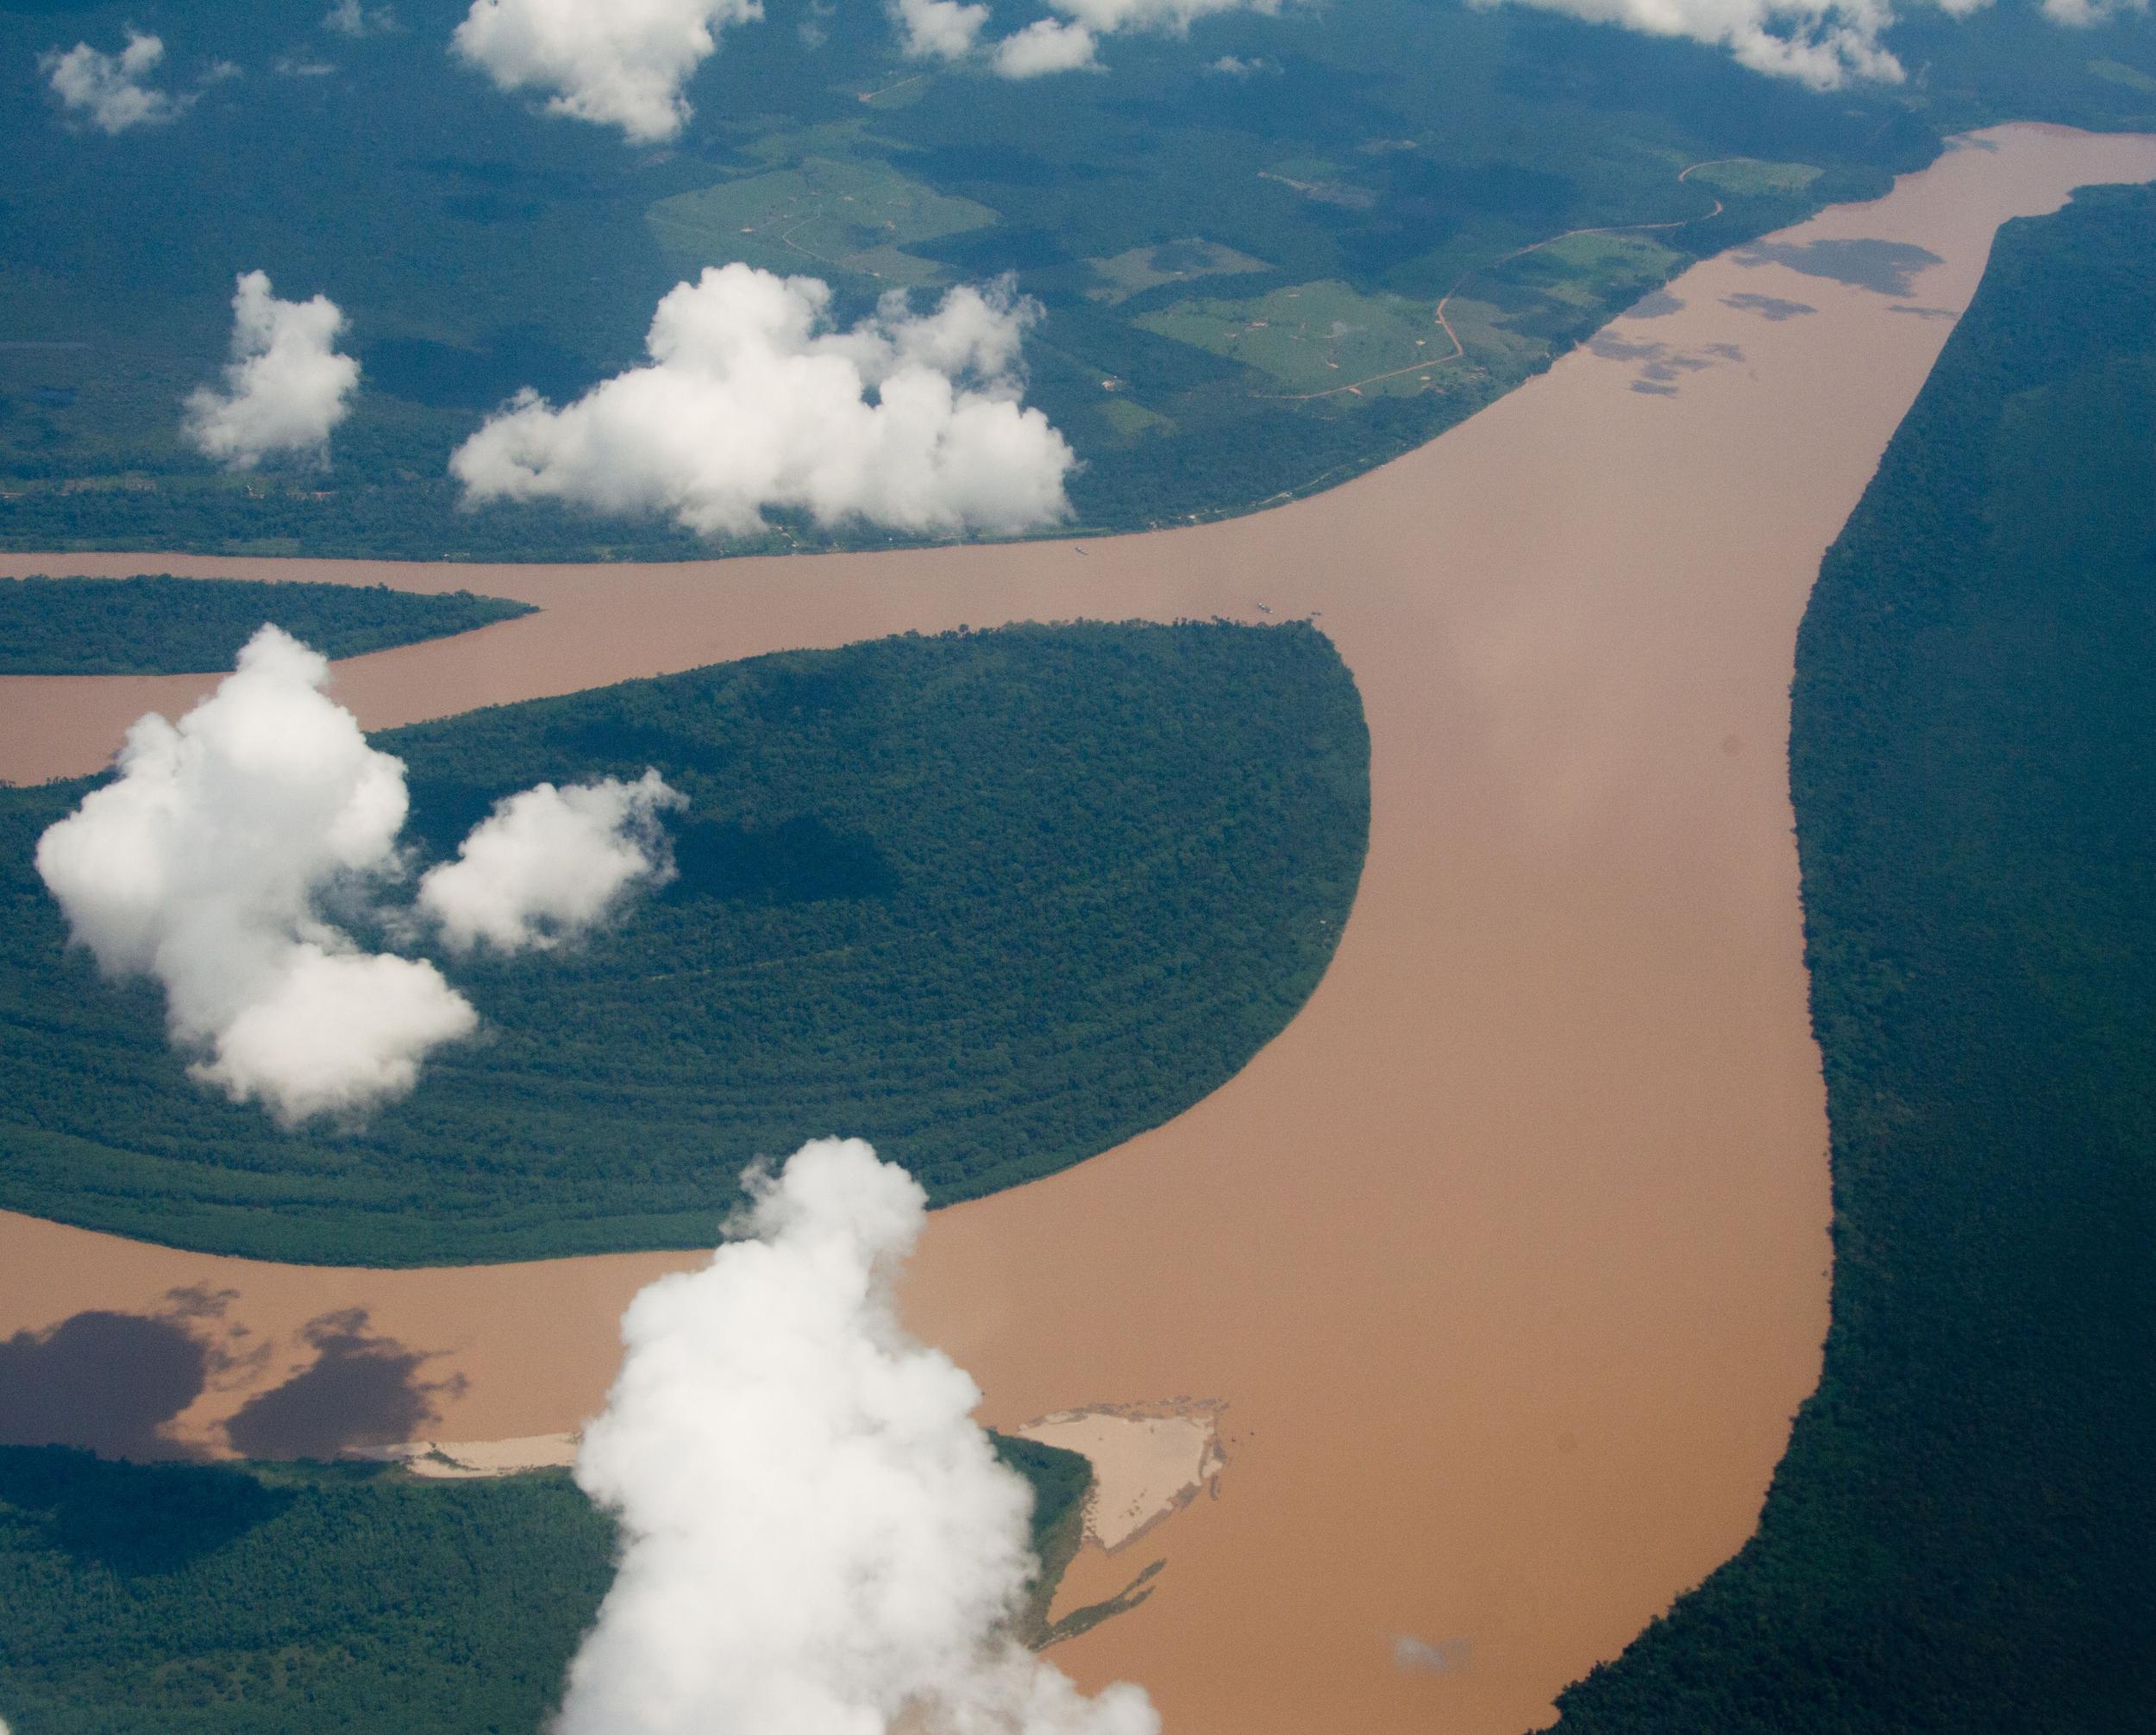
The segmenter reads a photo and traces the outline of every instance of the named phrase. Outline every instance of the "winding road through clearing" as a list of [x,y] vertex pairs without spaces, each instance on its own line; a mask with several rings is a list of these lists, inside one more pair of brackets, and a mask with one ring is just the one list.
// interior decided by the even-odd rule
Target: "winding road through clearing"
[[[1219,1419],[1219,1498],[1199,1498],[1115,1559],[1081,1553],[1070,1592],[1088,1600],[1164,1556],[1150,1600],[1057,1650],[1084,1683],[1134,1677],[1155,1693],[1174,1735],[1514,1735],[1748,1536],[1794,1409],[1815,1381],[1827,1315],[1827,1126],[1807,1000],[1784,746],[1795,633],[1816,567],[1947,335],[1867,289],[1723,256],[1669,285],[1682,308],[1580,352],[1422,449],[1327,494],[1229,523],[1073,546],[1056,542],[661,567],[572,569],[15,556],[9,570],[216,571],[488,591],[540,603],[541,615],[342,665],[337,691],[373,726],[768,649],[1012,619],[1319,611],[1357,679],[1372,729],[1373,828],[1364,883],[1332,969],[1301,1015],[1234,1080],[1168,1125],[1052,1179],[937,1215],[907,1280],[908,1317],[981,1380],[987,1419],[1008,1426],[1062,1411],[1198,1401]],[[253,1347],[179,1419],[178,1435],[213,1447],[235,1406],[310,1359],[299,1326],[341,1307],[431,1358],[437,1438],[483,1442],[572,1430],[598,1406],[618,1359],[614,1322],[630,1293],[682,1254],[410,1273],[317,1269],[214,1259],[0,1215],[0,1339],[91,1309],[153,1312],[170,1290],[196,1285]],[[1781,239],[1885,239],[1930,249],[1925,303],[1965,306],[2001,219],[2055,207],[2078,182],[2156,179],[2156,141],[2015,127],[1952,153],[1876,204],[1832,209]],[[0,680],[0,772],[19,779],[95,768],[141,709],[184,707],[204,680]],[[1817,311],[1771,322],[1730,299],[1762,290]],[[1687,361],[1674,385],[1639,377],[1647,351]]]
[[[1689,219],[1574,229],[1540,240],[1462,271],[1436,305],[1433,321],[1455,347],[1452,355],[1425,360],[1321,391],[1298,394],[1258,394],[1272,401],[1295,402],[1311,401],[1344,393],[1359,393],[1361,387],[1457,361],[1466,357],[1464,346],[1446,315],[1446,308],[1470,278],[1498,268],[1513,260],[1579,235],[1630,233],[1686,228],[1720,215],[1725,207],[1722,201],[1715,197],[1712,211]],[[1699,170],[1745,159],[1721,159],[1694,163],[1680,172],[1677,179],[1681,185]]]

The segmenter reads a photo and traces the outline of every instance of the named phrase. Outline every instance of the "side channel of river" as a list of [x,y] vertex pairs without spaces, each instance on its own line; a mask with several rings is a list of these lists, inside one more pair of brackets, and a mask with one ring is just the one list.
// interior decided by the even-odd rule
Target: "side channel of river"
[[[1876,204],[1837,208],[1764,244],[1704,263],[1549,373],[1425,448],[1331,493],[1242,521],[1117,540],[654,568],[523,568],[98,557],[6,557],[4,571],[213,572],[482,590],[540,603],[540,616],[340,666],[336,692],[372,727],[781,648],[1008,619],[1319,613],[1358,680],[1373,732],[1373,822],[1367,875],[1334,965],[1306,1011],[1239,1077],[1171,1124],[1062,1175],[937,1216],[909,1281],[909,1317],[981,1379],[996,1424],[1094,1404],[1218,1401],[1227,1467],[1205,1497],[1115,1558],[1081,1557],[1075,1588],[1104,1591],[1165,1556],[1153,1598],[1057,1653],[1087,1684],[1125,1675],[1153,1690],[1175,1735],[1521,1730],[1546,1718],[1551,1698],[1742,1544],[1820,1358],[1829,1258],[1823,1087],[1808,1025],[1785,753],[1794,635],[1818,563],[1974,288],[2000,221],[2056,207],[2078,183],[2156,179],[2156,141],[2017,126],[1975,137]],[[151,1312],[176,1287],[229,1291],[222,1318],[268,1354],[235,1365],[180,1420],[205,1445],[240,1402],[310,1360],[299,1326],[334,1309],[365,1308],[371,1331],[429,1353],[442,1438],[491,1439],[573,1428],[599,1404],[617,1362],[614,1319],[633,1290],[682,1255],[404,1273],[284,1268],[195,1256],[0,1214],[0,1338],[94,1309]],[[0,680],[0,774],[17,780],[95,768],[141,710],[184,708],[204,680]]]

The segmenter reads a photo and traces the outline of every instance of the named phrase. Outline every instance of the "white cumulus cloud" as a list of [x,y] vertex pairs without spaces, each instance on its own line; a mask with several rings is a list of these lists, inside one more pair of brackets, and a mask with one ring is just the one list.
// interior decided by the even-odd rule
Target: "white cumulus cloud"
[[1898,84],[1905,76],[1902,66],[1879,39],[1894,17],[1886,0],[1513,0],[1517,3],[1657,35],[1679,37],[1727,49],[1739,63],[1763,73],[1796,78],[1816,88],[1837,88],[1856,79]]
[[2052,22],[2070,28],[2092,28],[2130,13],[2147,12],[2149,9],[2149,0],[2042,0],[2043,15]]
[[473,1030],[476,1014],[428,962],[363,952],[321,912],[324,895],[394,875],[406,799],[402,762],[370,747],[352,715],[323,695],[327,661],[273,626],[264,626],[241,651],[236,672],[176,725],[153,713],[130,729],[114,781],[94,791],[40,839],[35,865],[73,931],[110,976],[152,976],[164,986],[173,1039],[199,1056],[192,1073],[240,1100],[260,1100],[286,1122],[360,1108],[411,1089],[426,1053]]
[[1063,483],[1075,459],[1041,411],[1021,405],[1020,342],[1039,310],[1004,283],[950,290],[932,313],[912,314],[902,291],[887,296],[874,316],[847,329],[829,329],[830,288],[818,279],[780,277],[736,262],[676,286],[660,301],[647,341],[650,362],[605,381],[559,410],[527,391],[487,422],[452,455],[450,467],[471,502],[555,498],[613,513],[664,511],[701,534],[755,532],[767,509],[801,509],[825,525],[856,519],[912,532],[1016,531],[1056,522],[1069,513]]
[[286,454],[323,460],[330,431],[348,414],[348,398],[360,375],[358,362],[333,348],[346,323],[338,307],[320,293],[305,302],[279,301],[265,272],[254,270],[237,278],[231,362],[225,367],[223,389],[199,388],[187,400],[184,432],[197,449],[235,469],[252,469],[268,455]]
[[1097,40],[1094,32],[1083,24],[1043,18],[997,43],[993,63],[997,74],[1010,79],[1023,79],[1068,72],[1103,70],[1096,56]]
[[485,945],[504,953],[551,947],[593,928],[633,886],[663,885],[674,874],[660,813],[687,805],[685,798],[667,785],[655,769],[631,783],[611,778],[559,788],[547,782],[502,799],[463,842],[456,859],[430,868],[422,878],[416,903],[454,951]]
[[996,44],[993,69],[1006,78],[1027,78],[1066,72],[1101,70],[1095,53],[1099,38],[1132,29],[1182,36],[1199,18],[1230,12],[1253,11],[1272,16],[1279,11],[1283,0],[1049,0],[1062,19],[1041,19]]
[[705,1268],[662,1278],[639,1293],[624,1318],[626,1361],[603,1414],[586,1430],[575,1475],[586,1493],[619,1514],[624,1549],[615,1582],[572,1667],[558,1728],[565,1735],[1157,1735],[1160,1722],[1141,1688],[1119,1683],[1092,1699],[1006,1633],[1037,1567],[1028,1550],[1030,1493],[970,1417],[981,1394],[949,1357],[909,1338],[896,1319],[892,1282],[924,1224],[924,1194],[911,1178],[857,1140],[806,1144],[778,1174],[750,1172],[751,1209]]
[[453,34],[454,51],[505,91],[534,89],[549,91],[548,110],[618,128],[634,142],[655,142],[675,136],[692,113],[680,88],[716,48],[723,28],[762,18],[761,0],[476,0]]
[[41,56],[38,65],[66,110],[79,114],[98,129],[113,135],[139,126],[163,123],[172,120],[193,101],[192,96],[177,97],[143,83],[164,59],[164,46],[160,37],[129,28],[126,47],[116,55],[99,51],[83,41],[64,53],[55,51]]
[[372,34],[388,34],[398,28],[392,6],[368,7],[360,0],[338,0],[323,19],[323,28],[354,39]]
[[960,60],[970,53],[991,13],[987,4],[961,3],[961,0],[896,0],[891,12],[899,27],[902,49],[910,58]]

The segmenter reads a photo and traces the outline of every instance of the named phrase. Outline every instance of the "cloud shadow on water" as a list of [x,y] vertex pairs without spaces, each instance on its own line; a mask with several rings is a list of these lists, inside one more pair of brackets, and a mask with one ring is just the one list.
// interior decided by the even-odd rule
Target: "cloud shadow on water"
[[1771,322],[1777,323],[1815,313],[1816,308],[1808,304],[1771,296],[1746,291],[1723,298],[1723,304],[1737,310],[1753,313]]
[[301,1333],[317,1352],[315,1362],[279,1385],[251,1397],[225,1425],[232,1447],[245,1457],[330,1460],[344,1449],[397,1444],[418,1438],[436,1419],[437,1396],[460,1393],[465,1383],[461,1375],[429,1382],[418,1377],[431,1352],[412,1350],[389,1338],[368,1332],[366,1310],[352,1309],[317,1317]]
[[220,1358],[180,1318],[98,1311],[79,1312],[41,1332],[21,1331],[0,1343],[0,1445],[77,1445],[108,1457],[142,1460],[185,1456],[185,1450],[164,1437],[160,1431],[202,1394]]
[[1907,297],[1919,272],[1942,262],[1940,255],[1911,243],[1875,239],[1821,239],[1802,242],[1764,241],[1739,249],[1732,256],[1739,266],[1750,267],[1775,263],[1802,273],[1896,297]]

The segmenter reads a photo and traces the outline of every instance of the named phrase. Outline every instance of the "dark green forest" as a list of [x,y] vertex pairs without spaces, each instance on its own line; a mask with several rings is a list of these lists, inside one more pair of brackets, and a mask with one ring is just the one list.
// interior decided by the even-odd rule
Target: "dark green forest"
[[158,574],[112,579],[62,577],[0,578],[0,674],[153,674],[215,672],[232,668],[238,649],[264,623],[271,621],[334,660],[452,635],[535,611],[530,604],[462,592],[427,596],[375,586],[183,578]]
[[[562,1471],[537,1472],[492,1480],[433,1482],[369,1465],[145,1465],[106,1462],[72,1449],[0,1447],[0,1703],[13,1735],[283,1735],[332,1729],[358,1735],[532,1735],[556,1704],[568,1661],[612,1579],[614,1529]],[[1057,1538],[1071,1532],[1091,1472],[1079,1455],[997,1436],[998,1453],[1033,1485],[1035,1550],[1054,1561]]]
[[414,1095],[360,1127],[292,1132],[191,1082],[166,1042],[155,985],[102,983],[33,871],[36,837],[83,797],[88,780],[0,792],[0,1205],[166,1244],[320,1263],[450,1263],[710,1243],[745,1163],[824,1134],[860,1135],[918,1175],[937,1204],[981,1194],[1068,1166],[1168,1118],[1225,1081],[1282,1029],[1317,985],[1351,904],[1367,843],[1369,739],[1352,678],[1314,627],[1186,623],[1009,628],[780,655],[377,734],[408,765],[416,868],[448,855],[498,796],[533,783],[660,770],[692,803],[668,821],[680,877],[580,949],[447,966],[485,1021],[480,1037],[440,1051]]
[[[934,290],[1011,271],[1047,311],[1026,342],[1031,391],[1084,461],[1072,485],[1078,528],[1095,531],[1225,513],[1338,481],[1425,440],[1520,382],[1684,265],[1928,162],[1946,130],[2023,116],[2110,128],[2156,125],[2156,16],[2130,12],[2090,30],[2059,29],[2014,0],[1956,21],[1920,7],[1890,34],[1910,81],[1824,92],[1741,70],[1720,50],[1519,9],[1437,0],[1375,0],[1198,20],[1188,36],[1119,34],[1106,73],[1015,84],[903,60],[879,0],[770,0],[763,22],[734,28],[686,91],[696,116],[674,146],[654,151],[497,91],[445,51],[466,0],[403,0],[395,28],[351,40],[321,28],[323,9],[259,0],[8,0],[0,12],[0,546],[440,557],[680,557],[711,548],[661,520],[596,520],[549,504],[459,511],[445,460],[490,410],[527,385],[559,402],[636,361],[656,298],[675,282],[729,259],[826,277],[847,319],[897,282]],[[326,292],[345,310],[363,379],[329,467],[222,473],[179,440],[179,404],[224,360],[234,274],[260,266],[290,298]],[[107,137],[67,123],[39,76],[38,55],[82,41],[116,49],[128,24],[162,34],[161,85],[192,101],[172,124]],[[1438,299],[1457,285],[1464,360],[1365,391],[1295,400],[1326,346],[1345,332],[1362,367],[1419,362]],[[1244,360],[1235,341],[1269,297],[1293,292],[1327,316]],[[1504,256],[1567,230],[1661,224],[1633,246]],[[787,523],[720,551],[889,539]],[[1688,165],[1751,157],[1796,173],[1681,185]],[[811,225],[797,243],[747,232],[780,209]]]
[[1824,1055],[1833,1131],[1835,1268],[1824,1379],[1801,1413],[1753,1542],[1629,1649],[1561,1698],[1564,1735],[2029,1732],[2096,1735],[2149,1727],[2156,1688],[2156,192],[2097,188],[2055,216],[2008,225],[1976,298],[1821,572],[1798,642],[1791,754],[1815,1027]]

